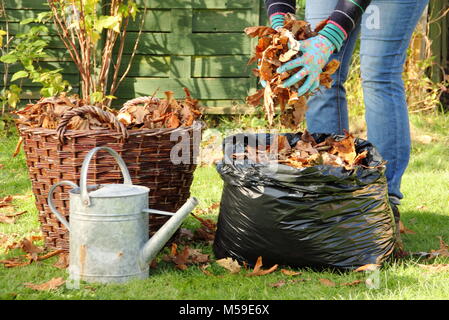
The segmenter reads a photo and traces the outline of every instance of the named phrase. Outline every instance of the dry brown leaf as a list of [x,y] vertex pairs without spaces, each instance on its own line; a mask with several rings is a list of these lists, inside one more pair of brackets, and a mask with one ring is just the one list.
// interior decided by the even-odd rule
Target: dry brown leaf
[[42,261],[48,259],[52,257],[60,254],[64,252],[64,250],[60,249],[56,250],[55,250],[43,255],[38,256],[37,259],[38,261]]
[[270,27],[266,26],[255,26],[251,27],[248,27],[244,29],[244,31],[248,36],[255,37],[261,37],[266,36],[271,34],[275,34],[278,32],[277,31]]
[[34,245],[33,242],[26,238],[24,240],[23,238],[21,245],[21,249],[25,252],[31,255],[33,260],[37,260],[38,256],[38,254],[43,252],[45,250],[42,248],[40,248]]
[[259,256],[254,267],[253,271],[245,275],[249,277],[254,276],[262,276],[273,272],[277,269],[278,265],[276,264],[269,269],[263,270],[262,267],[263,266],[262,262],[262,258],[263,257]]
[[12,157],[16,157],[20,152],[22,143],[23,143],[23,138],[22,135],[19,139],[14,151]]
[[332,281],[328,279],[322,278],[318,280],[320,281],[320,283],[325,286],[331,287],[335,287],[336,286],[335,282]]
[[433,257],[440,256],[445,257],[449,257],[449,250],[448,252],[449,246],[442,240],[444,239],[440,236],[439,235],[440,248],[437,250],[431,250],[431,252],[430,252]]
[[364,281],[362,280],[353,280],[355,281],[339,284],[342,286],[354,286],[364,283]]
[[10,194],[9,196],[7,196],[2,199],[0,199],[0,208],[8,206],[11,206],[12,205],[11,201],[12,203],[13,198]]
[[410,229],[406,228],[402,221],[399,221],[399,225],[400,233],[407,234],[416,234],[416,232]]
[[199,267],[202,273],[203,273],[208,276],[214,276],[214,275],[211,271],[207,270],[210,266],[210,264],[202,264],[204,265],[200,265]]
[[240,273],[241,267],[237,261],[232,259],[233,258],[227,257],[229,258],[225,258],[217,260],[216,261],[217,264],[226,269],[232,274]]
[[15,218],[28,212],[26,211],[20,211],[22,212],[12,213],[13,214],[0,215],[0,223],[11,224],[15,223]]
[[20,267],[29,265],[32,261],[32,259],[26,255],[21,255],[21,256],[8,259],[4,260],[0,260],[0,264],[2,264],[7,268]]
[[354,270],[354,272],[370,271],[374,271],[380,268],[380,265],[378,264],[368,264],[361,266]]
[[7,216],[3,215],[0,215],[0,223],[9,224],[13,224],[15,221],[16,220],[12,217]]
[[69,255],[66,253],[62,253],[61,255],[60,253],[58,260],[52,265],[55,267],[61,269],[66,269],[69,265]]
[[271,287],[278,288],[283,286],[287,284],[288,283],[284,280],[279,280],[278,282],[270,284],[269,286]]
[[346,132],[345,131],[345,136],[342,140],[333,142],[332,144],[332,148],[329,152],[330,154],[337,155],[349,164],[349,165],[353,165],[355,159],[357,155],[356,153],[355,146],[354,137],[348,133]]
[[430,272],[449,272],[449,264],[432,264],[428,265],[418,264],[418,266]]
[[34,290],[41,291],[46,291],[53,290],[57,289],[64,284],[65,284],[65,280],[63,278],[57,277],[59,278],[54,278],[46,282],[41,284],[25,283],[24,284],[25,287],[30,288]]
[[203,254],[200,249],[193,249],[189,248],[189,258],[192,263],[197,264],[205,263],[209,262],[209,254]]
[[303,274],[300,272],[298,272],[286,269],[281,269],[281,271],[284,275],[291,276],[295,276]]

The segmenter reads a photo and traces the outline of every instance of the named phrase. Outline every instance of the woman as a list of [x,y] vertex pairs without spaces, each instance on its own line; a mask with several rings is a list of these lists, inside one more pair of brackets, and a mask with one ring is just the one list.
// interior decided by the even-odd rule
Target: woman
[[[388,181],[389,197],[397,225],[399,221],[399,211],[397,207],[404,195],[400,192],[401,179],[408,164],[411,145],[408,112],[402,75],[407,50],[413,32],[429,0],[306,0],[306,20],[314,27],[321,21],[327,19],[327,23],[317,36],[304,41],[301,46],[304,56],[286,63],[279,68],[277,72],[282,72],[302,66],[302,70],[285,81],[282,86],[289,87],[306,77],[304,85],[298,89],[300,95],[319,86],[318,75],[329,60],[336,59],[341,62],[340,68],[333,76],[334,82],[331,89],[319,92],[308,100],[307,125],[310,132],[335,133],[342,134],[344,129],[349,130],[346,94],[344,86],[357,39],[360,33],[360,49],[361,71],[365,108],[365,115],[368,131],[368,140],[374,144],[387,162],[386,176]],[[296,13],[296,0],[265,0],[266,6],[272,27],[276,29],[282,27],[286,13]],[[371,15],[377,15],[374,20]]]

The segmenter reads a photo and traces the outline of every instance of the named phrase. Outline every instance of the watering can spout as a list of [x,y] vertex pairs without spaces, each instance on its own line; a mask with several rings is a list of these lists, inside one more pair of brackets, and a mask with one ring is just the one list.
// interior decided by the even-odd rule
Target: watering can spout
[[[198,203],[198,200],[192,196],[175,214],[169,214],[173,216],[150,238],[150,239],[143,247],[140,252],[139,257],[139,263],[141,268],[144,269],[150,263],[178,229],[182,223],[188,215],[195,207]],[[170,213],[150,209],[146,209],[143,211],[151,214],[155,213],[160,214],[168,214]]]

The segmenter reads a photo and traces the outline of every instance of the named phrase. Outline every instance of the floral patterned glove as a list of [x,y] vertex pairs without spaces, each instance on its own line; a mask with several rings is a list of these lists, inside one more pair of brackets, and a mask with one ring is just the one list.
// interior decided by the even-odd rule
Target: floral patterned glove
[[281,86],[285,88],[289,87],[306,78],[305,82],[298,90],[298,96],[301,96],[310,91],[311,92],[319,87],[319,76],[327,63],[331,54],[335,51],[336,47],[328,38],[320,34],[316,36],[299,42],[299,50],[303,53],[301,57],[285,63],[276,70],[280,73],[300,67],[300,71],[295,74],[286,80]]
[[284,26],[285,17],[285,13],[275,13],[271,15],[269,19],[270,20],[271,28],[278,30]]

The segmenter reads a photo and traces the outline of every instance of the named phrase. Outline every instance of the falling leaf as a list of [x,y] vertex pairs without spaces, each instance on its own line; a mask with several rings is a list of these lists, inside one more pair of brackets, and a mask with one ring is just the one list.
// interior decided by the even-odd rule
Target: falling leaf
[[34,290],[41,291],[46,291],[53,290],[57,289],[64,284],[65,284],[65,280],[64,279],[59,277],[60,278],[54,278],[46,282],[41,284],[25,283],[24,284],[25,287],[30,288]]
[[217,264],[226,269],[232,274],[240,273],[241,267],[237,261],[232,259],[233,258],[227,257],[229,258],[225,258],[217,260],[216,261]]
[[378,264],[368,264],[361,266],[354,270],[354,272],[370,271],[374,271],[380,268],[380,265]]
[[320,281],[320,283],[325,286],[331,287],[335,287],[337,285],[332,281],[328,279],[322,278],[318,280]]
[[269,269],[263,270],[262,267],[263,266],[262,262],[262,258],[263,257],[259,256],[254,267],[253,271],[250,273],[249,273],[245,275],[249,277],[254,276],[262,276],[273,272],[277,269],[278,265],[277,264],[273,266]]

